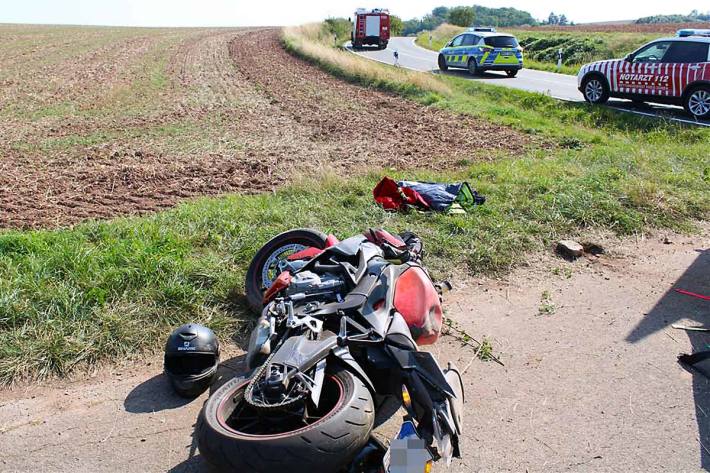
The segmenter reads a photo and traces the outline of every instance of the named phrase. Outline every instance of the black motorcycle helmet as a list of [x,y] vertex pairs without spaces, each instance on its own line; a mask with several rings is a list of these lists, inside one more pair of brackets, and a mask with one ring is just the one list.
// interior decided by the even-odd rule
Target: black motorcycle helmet
[[199,324],[185,324],[172,332],[166,343],[164,361],[164,370],[173,388],[178,395],[189,398],[196,397],[205,391],[215,379],[219,362],[219,343],[216,336],[212,330]]

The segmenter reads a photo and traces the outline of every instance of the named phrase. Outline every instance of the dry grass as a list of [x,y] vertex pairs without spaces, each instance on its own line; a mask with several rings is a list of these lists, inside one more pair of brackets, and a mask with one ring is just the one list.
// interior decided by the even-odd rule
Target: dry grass
[[284,28],[283,33],[284,41],[304,56],[314,61],[327,65],[355,78],[362,79],[367,78],[368,82],[376,82],[396,84],[406,87],[414,87],[422,91],[437,93],[443,95],[449,95],[451,91],[450,87],[439,79],[429,74],[387,66],[361,58],[347,51],[329,46],[328,41],[333,37],[325,34],[321,24],[309,24],[304,26]]
[[444,23],[436,28],[431,34],[436,38],[446,38],[450,39],[464,31],[466,28]]

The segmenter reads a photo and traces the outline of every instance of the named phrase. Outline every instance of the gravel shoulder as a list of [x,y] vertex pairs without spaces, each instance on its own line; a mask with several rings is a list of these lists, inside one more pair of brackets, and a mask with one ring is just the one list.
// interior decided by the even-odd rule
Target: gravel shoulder
[[[481,279],[458,285],[446,302],[447,315],[471,336],[489,338],[506,367],[474,359],[474,351],[452,336],[444,336],[434,350],[442,362],[453,361],[466,368],[467,406],[465,418],[464,459],[453,463],[451,471],[699,471],[710,468],[710,381],[701,375],[687,371],[676,363],[677,354],[703,349],[710,341],[708,335],[670,329],[671,323],[708,324],[709,303],[673,292],[673,287],[710,295],[710,241],[706,227],[702,236],[687,237],[670,235],[673,244],[663,244],[661,234],[638,241],[606,239],[602,242],[612,252],[599,258],[584,258],[572,263],[547,255],[531,257],[529,265],[515,270],[505,279]],[[107,368],[78,380],[17,387],[0,391],[0,441],[6,450],[0,462],[1,471],[155,471],[196,472],[207,471],[191,437],[197,414],[207,396],[188,403],[171,394],[157,358],[139,364]],[[239,349],[231,348],[221,372],[223,381],[241,370]]]

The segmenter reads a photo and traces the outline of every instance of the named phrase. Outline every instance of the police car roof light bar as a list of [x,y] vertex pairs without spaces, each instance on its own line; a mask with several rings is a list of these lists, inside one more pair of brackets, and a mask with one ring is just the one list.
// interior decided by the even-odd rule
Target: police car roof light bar
[[475,26],[477,27],[472,27],[467,30],[470,32],[490,32],[495,33],[497,30],[493,27],[487,27]]
[[677,31],[677,37],[690,37],[694,36],[701,37],[710,37],[710,29],[682,29]]

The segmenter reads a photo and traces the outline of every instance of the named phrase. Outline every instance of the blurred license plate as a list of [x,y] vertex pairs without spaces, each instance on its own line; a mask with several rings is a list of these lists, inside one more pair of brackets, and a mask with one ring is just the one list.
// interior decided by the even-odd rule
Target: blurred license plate
[[402,425],[399,433],[392,441],[383,459],[383,463],[384,471],[388,473],[404,473],[423,472],[427,462],[431,460],[431,456],[426,447],[425,441],[420,438],[412,421],[405,421]]

